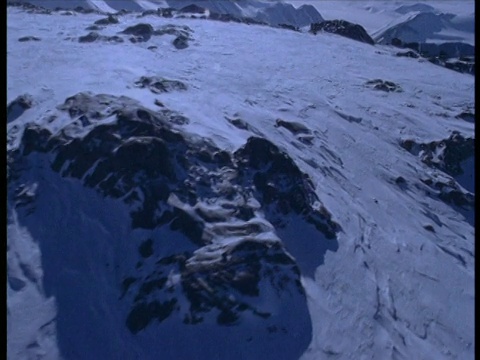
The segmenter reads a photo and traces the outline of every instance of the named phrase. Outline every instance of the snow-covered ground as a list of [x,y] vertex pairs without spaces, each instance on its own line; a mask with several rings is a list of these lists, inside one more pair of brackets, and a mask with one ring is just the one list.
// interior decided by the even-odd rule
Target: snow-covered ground
[[[9,150],[16,149],[24,125],[34,122],[55,132],[68,124],[46,121],[68,97],[83,91],[129,97],[155,111],[155,99],[191,120],[181,130],[211,140],[217,147],[234,152],[253,135],[266,138],[286,152],[312,180],[319,199],[342,229],[336,236],[338,247],[314,258],[319,248],[299,240],[313,236],[308,228],[276,229],[276,235],[298,262],[307,299],[312,338],[301,359],[474,359],[474,226],[457,209],[434,197],[421,179],[449,176],[427,166],[399,145],[402,140],[411,139],[422,144],[447,138],[456,130],[466,137],[474,137],[474,124],[454,117],[467,110],[474,112],[474,77],[414,59],[396,57],[391,47],[372,46],[331,34],[312,35],[267,27],[193,19],[166,19],[153,16],[138,19],[134,13],[120,17],[120,22],[99,31],[103,35],[117,35],[128,26],[147,21],[155,28],[168,24],[185,25],[193,30],[188,49],[175,49],[172,35],[154,36],[146,42],[78,43],[78,37],[89,33],[85,28],[104,16],[92,14],[53,15],[29,14],[16,7],[7,7],[7,104],[26,92],[32,96],[34,105],[8,124]],[[119,295],[113,283],[121,275],[102,266],[124,260],[123,268],[134,265],[128,242],[142,237],[125,222],[128,215],[122,204],[83,187],[78,181],[53,175],[44,159],[28,160],[36,166],[24,180],[41,185],[31,190],[41,194],[32,215],[18,215],[9,198],[7,253],[8,265],[7,303],[8,359],[24,359],[34,355],[48,359],[118,358],[122,353],[131,358],[157,358],[148,350],[158,348],[158,334],[152,329],[134,337],[123,325],[126,304],[110,302]],[[180,343],[178,352],[166,350],[162,355],[187,353],[188,346],[206,347],[200,354],[209,359],[216,351],[220,359],[226,357],[222,344],[238,341],[240,358],[265,359],[274,344],[260,341],[242,342],[246,334],[219,330],[216,339],[203,339],[195,344]],[[157,94],[133,86],[140,77],[153,75],[181,81],[189,87],[186,91]],[[354,20],[353,13],[324,2],[316,7],[325,18],[340,17],[373,29],[373,16],[384,11],[376,0],[362,22]],[[162,324],[165,344],[172,346],[185,329],[172,318]],[[302,139],[275,123],[278,118],[308,127],[311,137]],[[384,93],[365,84],[376,78],[396,83],[402,91]],[[251,129],[238,129],[225,118],[242,118]],[[62,272],[54,278],[43,279],[46,270]],[[469,185],[466,190],[473,190],[473,172],[466,170]],[[24,36],[37,36],[41,41],[18,42]],[[104,234],[100,243],[88,243],[99,234]],[[98,347],[79,351],[85,343]],[[406,181],[402,187],[395,182],[400,176]],[[40,249],[48,249],[47,260]]]

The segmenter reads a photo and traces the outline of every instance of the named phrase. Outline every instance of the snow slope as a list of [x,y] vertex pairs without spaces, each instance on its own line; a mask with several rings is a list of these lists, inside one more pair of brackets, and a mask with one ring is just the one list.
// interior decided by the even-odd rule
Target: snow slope
[[[50,359],[131,358],[263,359],[272,357],[290,359],[474,359],[474,211],[468,202],[462,206],[452,204],[441,188],[454,191],[467,200],[474,196],[472,155],[463,162],[464,173],[458,177],[420,160],[426,148],[417,153],[400,146],[407,140],[419,145],[447,139],[456,131],[466,138],[474,138],[474,123],[455,118],[460,112],[474,112],[474,78],[414,59],[395,57],[392,48],[364,44],[330,34],[312,35],[267,27],[193,19],[138,18],[130,13],[99,31],[102,35],[124,37],[123,43],[78,43],[78,38],[90,32],[84,29],[104,16],[95,14],[53,15],[30,14],[16,7],[7,7],[7,105],[23,94],[31,95],[32,107],[16,113],[7,123],[7,146],[15,172],[9,181],[7,245],[7,355],[9,359],[38,358]],[[266,308],[274,317],[264,320],[248,310],[234,326],[218,326],[211,311],[201,325],[183,324],[179,314],[151,323],[137,333],[129,331],[126,320],[142,283],[134,285],[122,301],[121,285],[128,275],[146,280],[155,274],[156,264],[148,259],[138,266],[138,248],[148,236],[155,240],[155,258],[180,251],[190,252],[192,269],[215,263],[221,249],[235,249],[238,235],[215,238],[211,246],[200,246],[168,228],[139,229],[132,227],[127,203],[84,185],[80,179],[53,171],[53,156],[40,151],[44,143],[22,133],[26,127],[58,135],[69,132],[82,141],[99,131],[119,124],[113,115],[83,126],[83,118],[71,117],[60,107],[68,97],[87,91],[93,94],[109,94],[157,113],[162,110],[154,101],[189,120],[171,128],[183,136],[212,141],[210,146],[236,155],[253,135],[278,146],[312,182],[317,200],[311,208],[323,206],[340,229],[330,241],[296,215],[269,214],[270,209],[257,195],[249,201],[263,230],[255,239],[261,245],[285,248],[286,264],[298,267],[304,296],[291,285],[279,296],[262,277],[259,298],[237,295],[260,312]],[[144,21],[156,28],[169,24],[191,28],[189,46],[181,51],[172,45],[173,35],[152,36],[148,41],[132,43],[119,31]],[[183,82],[187,90],[156,93],[134,85],[141,76],[158,76]],[[382,91],[367,82],[378,78],[396,83],[397,91]],[[179,313],[191,311],[178,288]],[[178,270],[172,265],[167,281],[178,285]],[[40,41],[18,42],[24,36],[36,36]],[[209,272],[192,272],[210,282]],[[56,144],[67,151],[74,142]],[[286,269],[278,273],[295,279]],[[201,280],[192,283],[203,287]]]

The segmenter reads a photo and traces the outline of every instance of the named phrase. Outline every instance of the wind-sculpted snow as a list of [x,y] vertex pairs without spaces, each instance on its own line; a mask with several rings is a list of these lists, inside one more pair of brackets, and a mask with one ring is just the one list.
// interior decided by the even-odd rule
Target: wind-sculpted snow
[[[80,93],[66,99],[58,108],[57,119],[47,126],[26,125],[19,148],[9,153],[9,177],[13,203],[22,224],[43,221],[44,204],[35,194],[46,197],[48,186],[61,186],[68,179],[79,179],[74,185],[78,192],[82,185],[96,190],[97,203],[102,196],[120,200],[129,212],[132,233],[151,234],[138,248],[135,266],[121,265],[121,270],[115,272],[117,283],[115,311],[130,307],[124,320],[125,326],[134,336],[150,329],[148,333],[163,338],[172,328],[199,327],[194,335],[178,335],[193,342],[199,341],[198,332],[210,340],[199,349],[187,349],[162,343],[150,344],[147,358],[156,358],[160,353],[171,358],[193,357],[206,359],[227,352],[230,358],[244,359],[250,352],[246,348],[251,341],[256,342],[254,359],[265,353],[287,359],[297,359],[311,341],[311,326],[298,265],[276,233],[276,229],[311,224],[318,234],[308,240],[324,245],[311,247],[319,251],[309,271],[318,266],[327,249],[336,250],[336,234],[340,229],[325,208],[314,209],[312,205],[319,202],[308,176],[300,171],[291,158],[266,139],[252,138],[233,154],[218,148],[206,140],[197,138],[174,127],[164,112],[155,112],[142,106],[132,99],[102,94]],[[78,341],[63,332],[78,333],[78,325],[72,312],[87,306],[85,297],[78,295],[75,310],[63,302],[69,291],[59,288],[57,274],[63,266],[81,274],[85,265],[65,264],[65,259],[55,259],[54,243],[60,242],[65,252],[81,239],[47,229],[54,242],[42,240],[40,246],[48,264],[44,264],[46,289],[59,300],[58,333],[61,355],[88,358],[102,353],[95,350],[102,345],[107,349],[113,348],[115,334],[105,334],[92,329],[95,338],[78,337]],[[100,299],[116,293],[104,294],[100,282],[92,279],[85,283],[71,279],[70,287],[82,288],[89,294],[95,291]],[[213,325],[228,327],[224,334],[243,334],[241,338],[226,343],[220,352],[213,344],[222,339]],[[28,179],[37,171],[47,174],[52,169],[58,176],[48,175],[53,183],[47,186],[38,178],[33,193]],[[85,264],[95,262],[94,250],[83,249],[78,255]],[[81,232],[96,239],[101,235],[85,223]],[[83,320],[92,325],[103,319],[87,312]],[[132,238],[123,248],[133,254],[137,252],[135,242]],[[291,249],[295,252],[296,235],[285,233]],[[76,221],[65,219],[62,227],[77,228]],[[86,275],[104,278],[107,269]],[[81,214],[88,210],[82,204],[73,204]],[[37,161],[50,165],[41,170],[35,170]],[[66,124],[52,132],[56,122]],[[21,282],[12,280],[14,287],[22,287]],[[128,219],[120,217],[114,221],[123,223]],[[112,216],[100,211],[99,217]],[[114,249],[121,245],[109,244]]]

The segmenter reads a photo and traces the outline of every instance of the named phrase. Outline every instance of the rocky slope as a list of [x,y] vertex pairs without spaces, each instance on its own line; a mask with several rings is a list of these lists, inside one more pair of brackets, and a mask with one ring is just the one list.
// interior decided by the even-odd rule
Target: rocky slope
[[473,77],[396,55],[391,46],[374,46],[326,32],[310,34],[278,28],[140,13],[97,14],[8,7],[7,164],[7,358],[119,359],[238,359],[401,358],[436,359],[473,358],[475,153]]

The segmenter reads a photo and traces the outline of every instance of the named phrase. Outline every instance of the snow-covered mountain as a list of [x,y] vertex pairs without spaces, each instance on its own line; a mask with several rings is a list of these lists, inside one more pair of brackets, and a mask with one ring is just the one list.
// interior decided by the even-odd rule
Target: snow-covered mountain
[[271,25],[285,24],[298,27],[302,27],[324,20],[313,5],[303,5],[297,8],[288,3],[276,1],[258,0],[241,0],[237,1],[229,0],[67,0],[18,0],[22,3],[30,3],[41,6],[48,9],[54,9],[58,8],[71,9],[78,7],[109,13],[114,13],[121,10],[134,11],[142,11],[155,10],[159,8],[169,8],[180,10],[185,8],[193,4],[215,14],[227,14],[239,18],[249,18],[264,22]]
[[390,43],[393,38],[398,38],[405,42],[432,42],[463,41],[467,38],[471,38],[466,42],[472,42],[475,30],[475,19],[474,14],[467,16],[459,16],[452,14],[437,13],[430,11],[417,11],[415,12],[409,12],[392,23],[387,25],[386,29],[381,29],[373,35],[376,41],[380,43]]
[[[475,42],[474,20],[475,9],[473,1],[435,0],[425,0],[421,2],[409,1],[372,0],[368,1],[344,0],[340,1],[334,0],[305,0],[304,3],[314,6],[326,20],[342,19],[362,25],[375,40],[382,41],[384,37],[390,39],[393,33],[403,41],[408,42],[438,42],[453,41],[462,42],[473,46]],[[290,1],[286,1],[294,4],[299,3],[294,0]]]
[[[140,12],[47,11],[29,6],[7,6],[7,359],[474,359],[474,201],[475,122],[474,77],[433,65],[427,61],[396,56],[397,50],[390,46],[368,44],[325,32],[314,34],[272,27],[194,18],[157,10],[157,1],[135,1]],[[90,0],[100,9],[118,2]]]

